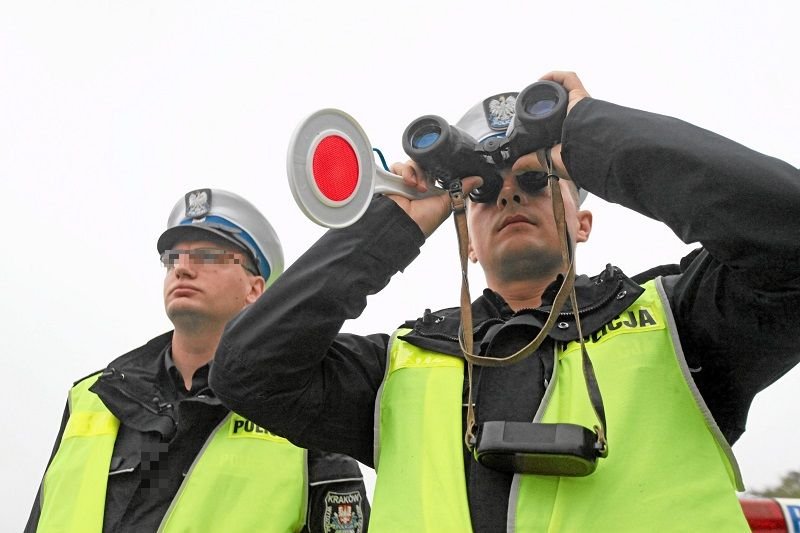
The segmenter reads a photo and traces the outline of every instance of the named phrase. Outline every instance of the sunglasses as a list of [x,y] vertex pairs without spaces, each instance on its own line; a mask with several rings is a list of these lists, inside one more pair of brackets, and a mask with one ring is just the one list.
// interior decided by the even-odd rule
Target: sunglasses
[[[480,203],[490,203],[496,201],[503,184],[503,179],[498,175],[487,177],[483,177],[484,181],[482,185],[470,193],[470,198],[473,202]],[[526,172],[516,177],[519,187],[526,193],[532,195],[538,194],[544,190],[548,183],[547,173],[543,172]]]

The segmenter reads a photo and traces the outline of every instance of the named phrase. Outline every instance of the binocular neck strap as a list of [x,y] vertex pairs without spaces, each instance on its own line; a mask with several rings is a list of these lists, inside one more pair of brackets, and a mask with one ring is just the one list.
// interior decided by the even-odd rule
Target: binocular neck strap
[[466,219],[466,198],[461,188],[461,180],[452,180],[449,191],[458,241],[462,282],[460,303],[461,319],[459,330],[459,342],[462,353],[467,362],[468,395],[465,443],[470,451],[475,447],[475,416],[472,398],[472,383],[473,365],[488,366],[507,366],[523,360],[533,354],[547,337],[569,296],[580,340],[583,362],[583,372],[592,406],[599,421],[599,426],[593,426],[599,438],[596,445],[600,456],[607,456],[606,423],[602,398],[592,364],[584,344],[579,316],[577,298],[574,290],[575,268],[574,248],[571,243],[567,226],[564,205],[558,176],[554,174],[549,150],[545,150],[544,155],[548,169],[548,183],[551,194],[554,216],[561,243],[562,262],[567,268],[566,274],[553,302],[547,320],[535,338],[527,345],[515,353],[505,357],[480,356],[474,353],[473,322],[468,277],[468,229]]
[[[465,209],[465,198],[458,180],[454,180],[455,186],[451,186],[450,191],[458,240],[462,280],[460,306],[461,314],[461,322],[459,330],[459,343],[465,358],[470,363],[485,366],[506,366],[522,360],[534,353],[553,327],[567,299],[573,291],[575,272],[574,257],[566,225],[563,200],[557,176],[550,173],[548,178],[553,204],[556,223],[561,240],[562,261],[567,268],[567,272],[557,293],[546,321],[538,335],[527,345],[515,353],[505,357],[480,356],[473,353],[473,322],[468,277],[468,246],[469,240]],[[577,307],[573,312],[577,313]]]

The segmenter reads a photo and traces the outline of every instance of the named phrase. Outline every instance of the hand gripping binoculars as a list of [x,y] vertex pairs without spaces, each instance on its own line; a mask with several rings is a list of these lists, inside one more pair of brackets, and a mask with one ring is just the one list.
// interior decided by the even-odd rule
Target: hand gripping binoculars
[[[499,169],[510,168],[519,157],[552,146],[560,141],[563,122],[567,112],[568,94],[560,84],[549,81],[539,81],[525,88],[516,98],[514,105],[514,116],[505,132],[499,131],[494,135],[480,141],[436,115],[427,115],[414,120],[405,130],[402,141],[403,148],[407,155],[423,169],[428,177],[437,181],[446,190],[454,180],[474,175],[482,176],[484,184],[469,195],[474,202],[494,202],[502,185]],[[536,192],[546,184],[544,173],[529,173],[519,177],[520,186],[528,192]]]

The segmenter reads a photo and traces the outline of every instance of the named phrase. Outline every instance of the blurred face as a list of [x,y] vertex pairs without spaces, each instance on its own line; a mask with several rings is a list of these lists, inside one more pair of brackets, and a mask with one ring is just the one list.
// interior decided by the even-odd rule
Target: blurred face
[[[550,278],[562,271],[561,245],[554,217],[549,187],[545,187],[534,193],[526,192],[520,188],[516,177],[506,170],[503,175],[503,185],[495,202],[483,203],[469,202],[468,217],[470,241],[470,260],[480,262],[491,287],[494,282],[509,282],[543,277]],[[591,230],[591,213],[587,211],[578,211],[571,184],[565,180],[559,180],[565,207],[566,220],[573,244],[586,241]]]
[[165,265],[167,269],[164,284],[164,303],[166,312],[171,321],[177,326],[179,322],[199,324],[212,324],[223,326],[242,309],[256,300],[264,290],[264,279],[247,271],[244,267],[247,263],[247,256],[231,245],[222,245],[218,242],[206,241],[181,241],[174,246],[175,253],[169,254]]

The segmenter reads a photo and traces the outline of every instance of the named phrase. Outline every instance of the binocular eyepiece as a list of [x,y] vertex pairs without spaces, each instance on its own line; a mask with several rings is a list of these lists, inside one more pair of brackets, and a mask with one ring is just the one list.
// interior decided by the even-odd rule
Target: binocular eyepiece
[[568,98],[566,90],[559,84],[551,81],[540,81],[526,87],[517,97],[514,107],[514,116],[505,133],[501,132],[480,142],[466,132],[435,115],[426,115],[411,122],[403,134],[402,145],[406,154],[420,166],[428,176],[438,181],[444,188],[448,188],[452,181],[475,175],[483,177],[483,185],[470,194],[472,200],[478,202],[489,202],[495,199],[502,185],[499,169],[509,167],[521,156],[552,146],[560,141],[563,122],[566,115]]

